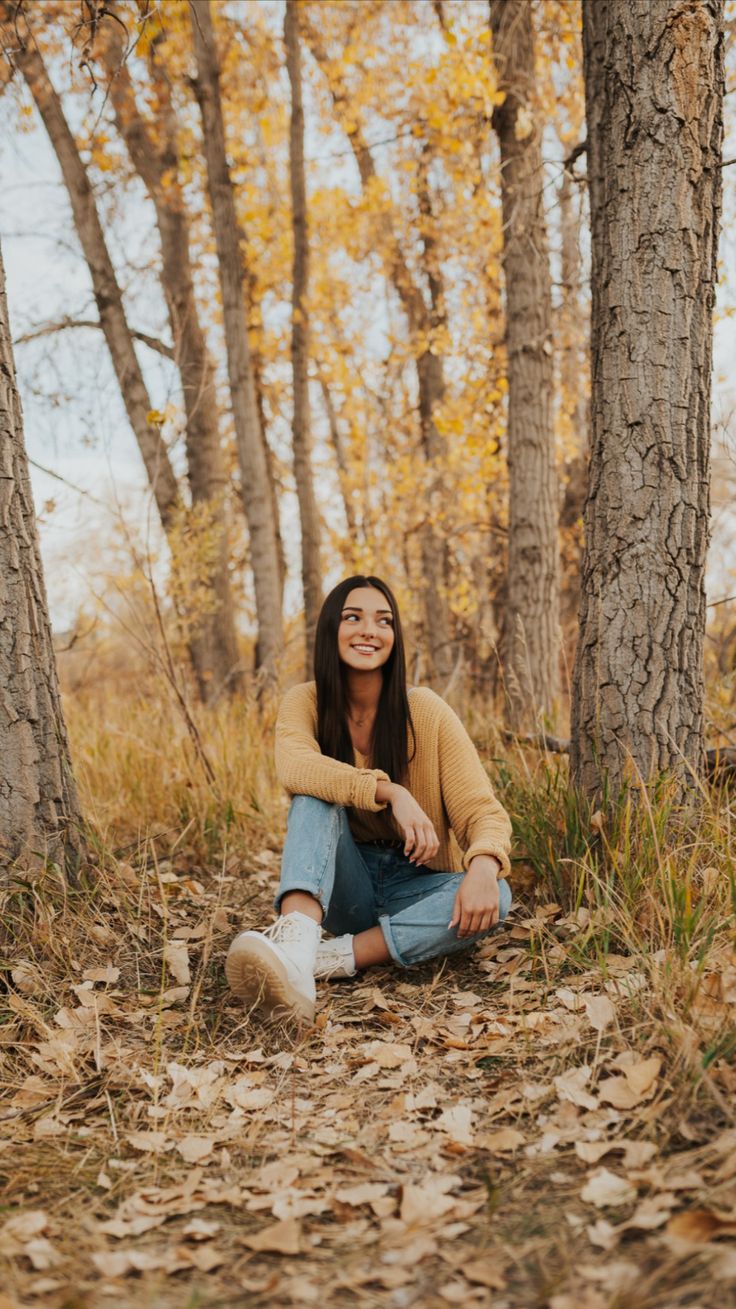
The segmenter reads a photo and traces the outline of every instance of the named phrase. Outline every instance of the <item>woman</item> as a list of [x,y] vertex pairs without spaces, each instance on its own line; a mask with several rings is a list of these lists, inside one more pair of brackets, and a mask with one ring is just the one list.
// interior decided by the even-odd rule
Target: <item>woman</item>
[[[509,870],[510,821],[495,796],[472,742],[454,712],[430,688],[406,688],[405,654],[397,605],[389,587],[375,576],[352,576],[336,586],[323,603],[316,634],[315,681],[291,688],[283,700],[276,726],[276,763],[278,778],[292,797],[276,908],[281,915],[266,932],[243,931],[231,944],[225,970],[232,991],[250,1004],[313,1021],[315,1008],[315,979],[353,976],[358,970],[392,961],[403,966],[468,948],[506,916],[512,899],[507,882],[497,876]],[[336,939],[322,939],[323,925]]]

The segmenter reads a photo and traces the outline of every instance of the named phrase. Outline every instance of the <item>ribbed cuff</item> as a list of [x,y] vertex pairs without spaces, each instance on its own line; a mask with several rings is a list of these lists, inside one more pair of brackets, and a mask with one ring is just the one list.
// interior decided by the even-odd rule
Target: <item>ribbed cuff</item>
[[373,812],[377,812],[386,808],[386,802],[377,802],[375,796],[376,788],[378,781],[390,781],[388,774],[381,770],[356,770],[357,773],[353,790],[353,797],[351,802],[354,808]]
[[511,869],[509,857],[506,851],[483,842],[479,842],[470,846],[463,856],[463,867],[467,872],[473,858],[479,855],[491,856],[498,860],[501,865],[498,876],[500,877],[510,875]]

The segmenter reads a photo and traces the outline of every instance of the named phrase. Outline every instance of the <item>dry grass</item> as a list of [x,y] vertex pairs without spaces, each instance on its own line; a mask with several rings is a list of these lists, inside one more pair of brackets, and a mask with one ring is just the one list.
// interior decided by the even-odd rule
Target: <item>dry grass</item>
[[[76,888],[64,887],[53,868],[33,880],[17,875],[4,892],[2,915],[7,1001],[3,1031],[0,1160],[3,1178],[0,1248],[9,1267],[0,1307],[42,1304],[50,1309],[87,1309],[112,1303],[135,1306],[342,1304],[548,1306],[552,1309],[644,1309],[721,1305],[736,1274],[728,1217],[736,1213],[734,883],[731,797],[709,794],[699,816],[678,828],[664,793],[622,809],[613,824],[590,823],[569,799],[564,770],[553,761],[493,750],[492,772],[517,825],[517,909],[507,929],[468,958],[402,974],[383,968],[353,983],[322,988],[316,1026],[300,1035],[262,1027],[230,1000],[222,975],[223,952],[236,927],[265,922],[275,883],[286,808],[273,774],[270,739],[273,709],[223,706],[196,723],[216,780],[208,783],[189,734],[172,706],[130,692],[118,700],[93,691],[68,702],[68,718],[84,806],[97,835],[93,860]],[[603,1169],[617,1178],[621,1193],[600,1207],[581,1193]]]

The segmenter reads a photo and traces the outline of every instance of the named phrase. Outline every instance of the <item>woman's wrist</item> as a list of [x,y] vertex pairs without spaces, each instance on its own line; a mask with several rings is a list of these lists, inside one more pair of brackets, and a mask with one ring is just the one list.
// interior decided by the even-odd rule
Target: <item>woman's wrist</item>
[[497,878],[502,870],[501,862],[496,856],[479,854],[473,857],[468,866],[468,871],[476,871],[491,875]]
[[375,798],[378,803],[385,804],[392,806],[395,801],[397,796],[402,789],[399,785],[390,781],[379,780],[376,784]]

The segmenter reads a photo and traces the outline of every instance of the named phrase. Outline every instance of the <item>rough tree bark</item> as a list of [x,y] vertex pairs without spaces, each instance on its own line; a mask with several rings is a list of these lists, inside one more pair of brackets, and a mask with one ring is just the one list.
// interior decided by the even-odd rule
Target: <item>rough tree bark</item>
[[703,767],[703,641],[705,625],[704,570],[708,536],[712,327],[720,204],[723,89],[723,0],[583,0],[584,57],[592,231],[592,438],[590,484],[586,508],[580,632],[574,673],[571,762],[574,779],[582,793],[597,799],[607,785],[612,794],[632,776],[646,779],[672,769],[684,790]]
[[301,526],[301,562],[305,624],[305,663],[307,680],[312,676],[315,633],[322,601],[322,573],[320,555],[320,518],[314,490],[308,369],[309,363],[309,326],[307,300],[309,285],[309,244],[304,157],[304,122],[298,0],[287,0],[284,21],[286,61],[291,90],[290,149],[290,177],[294,250],[293,261],[292,331],[293,415],[292,433],[294,471]]
[[[452,616],[446,590],[449,566],[447,545],[435,524],[435,515],[441,507],[443,489],[436,474],[436,463],[443,450],[434,415],[444,396],[444,380],[441,357],[432,350],[432,319],[420,286],[415,279],[392,224],[390,213],[383,211],[380,220],[380,251],[386,276],[393,286],[406,317],[410,336],[417,344],[416,367],[422,452],[429,471],[429,483],[425,519],[420,529],[426,638],[432,668],[440,684],[445,684],[452,673],[455,659],[455,644]],[[333,103],[351,145],[364,192],[369,189],[378,177],[373,157],[359,124],[347,90],[332,67],[316,27],[305,19],[305,36],[312,54],[325,74]]]
[[543,199],[544,176],[541,149],[541,121],[535,101],[535,63],[532,7],[524,0],[490,0],[490,16],[498,90],[505,93],[505,101],[494,110],[493,121],[500,147],[509,386],[508,429],[509,493],[508,602],[505,626],[505,675],[509,722],[514,729],[528,727],[540,713],[553,714],[559,690],[559,625],[558,498],[553,411],[554,385],[550,273]]
[[559,514],[561,566],[561,625],[566,638],[576,639],[580,594],[580,566],[582,550],[582,523],[587,485],[590,413],[583,284],[580,245],[581,213],[581,196],[575,194],[578,186],[566,168],[558,191],[559,209],[561,292],[557,323],[560,395],[559,399],[563,441],[567,453],[564,485]]
[[50,857],[68,869],[79,852],[79,811],[60,699],[23,432],[21,406],[17,390],[6,299],[4,270],[0,253],[0,737],[3,746],[0,776],[0,871],[16,858],[35,865]]
[[242,497],[250,536],[250,549],[258,626],[258,656],[266,673],[274,676],[283,641],[281,591],[276,520],[270,486],[264,436],[260,422],[248,334],[243,265],[233,185],[227,158],[220,85],[220,66],[209,0],[203,0],[191,9],[191,25],[197,72],[194,87],[202,118],[203,142],[218,261],[232,409],[241,476]]
[[117,126],[134,166],[154,205],[161,247],[160,278],[165,297],[174,347],[173,354],[180,376],[186,419],[185,437],[188,480],[193,504],[210,506],[215,523],[220,525],[216,557],[208,580],[217,604],[213,612],[200,617],[190,647],[201,699],[206,703],[242,688],[243,676],[239,660],[232,594],[228,575],[229,553],[226,498],[227,476],[218,427],[217,401],[213,366],[208,354],[195,297],[190,252],[189,221],[178,173],[177,125],[168,80],[157,61],[154,47],[151,53],[150,69],[155,91],[155,128],[151,127],[140,111],[125,57],[124,29],[115,21],[106,22],[99,48],[109,76],[109,89]]

